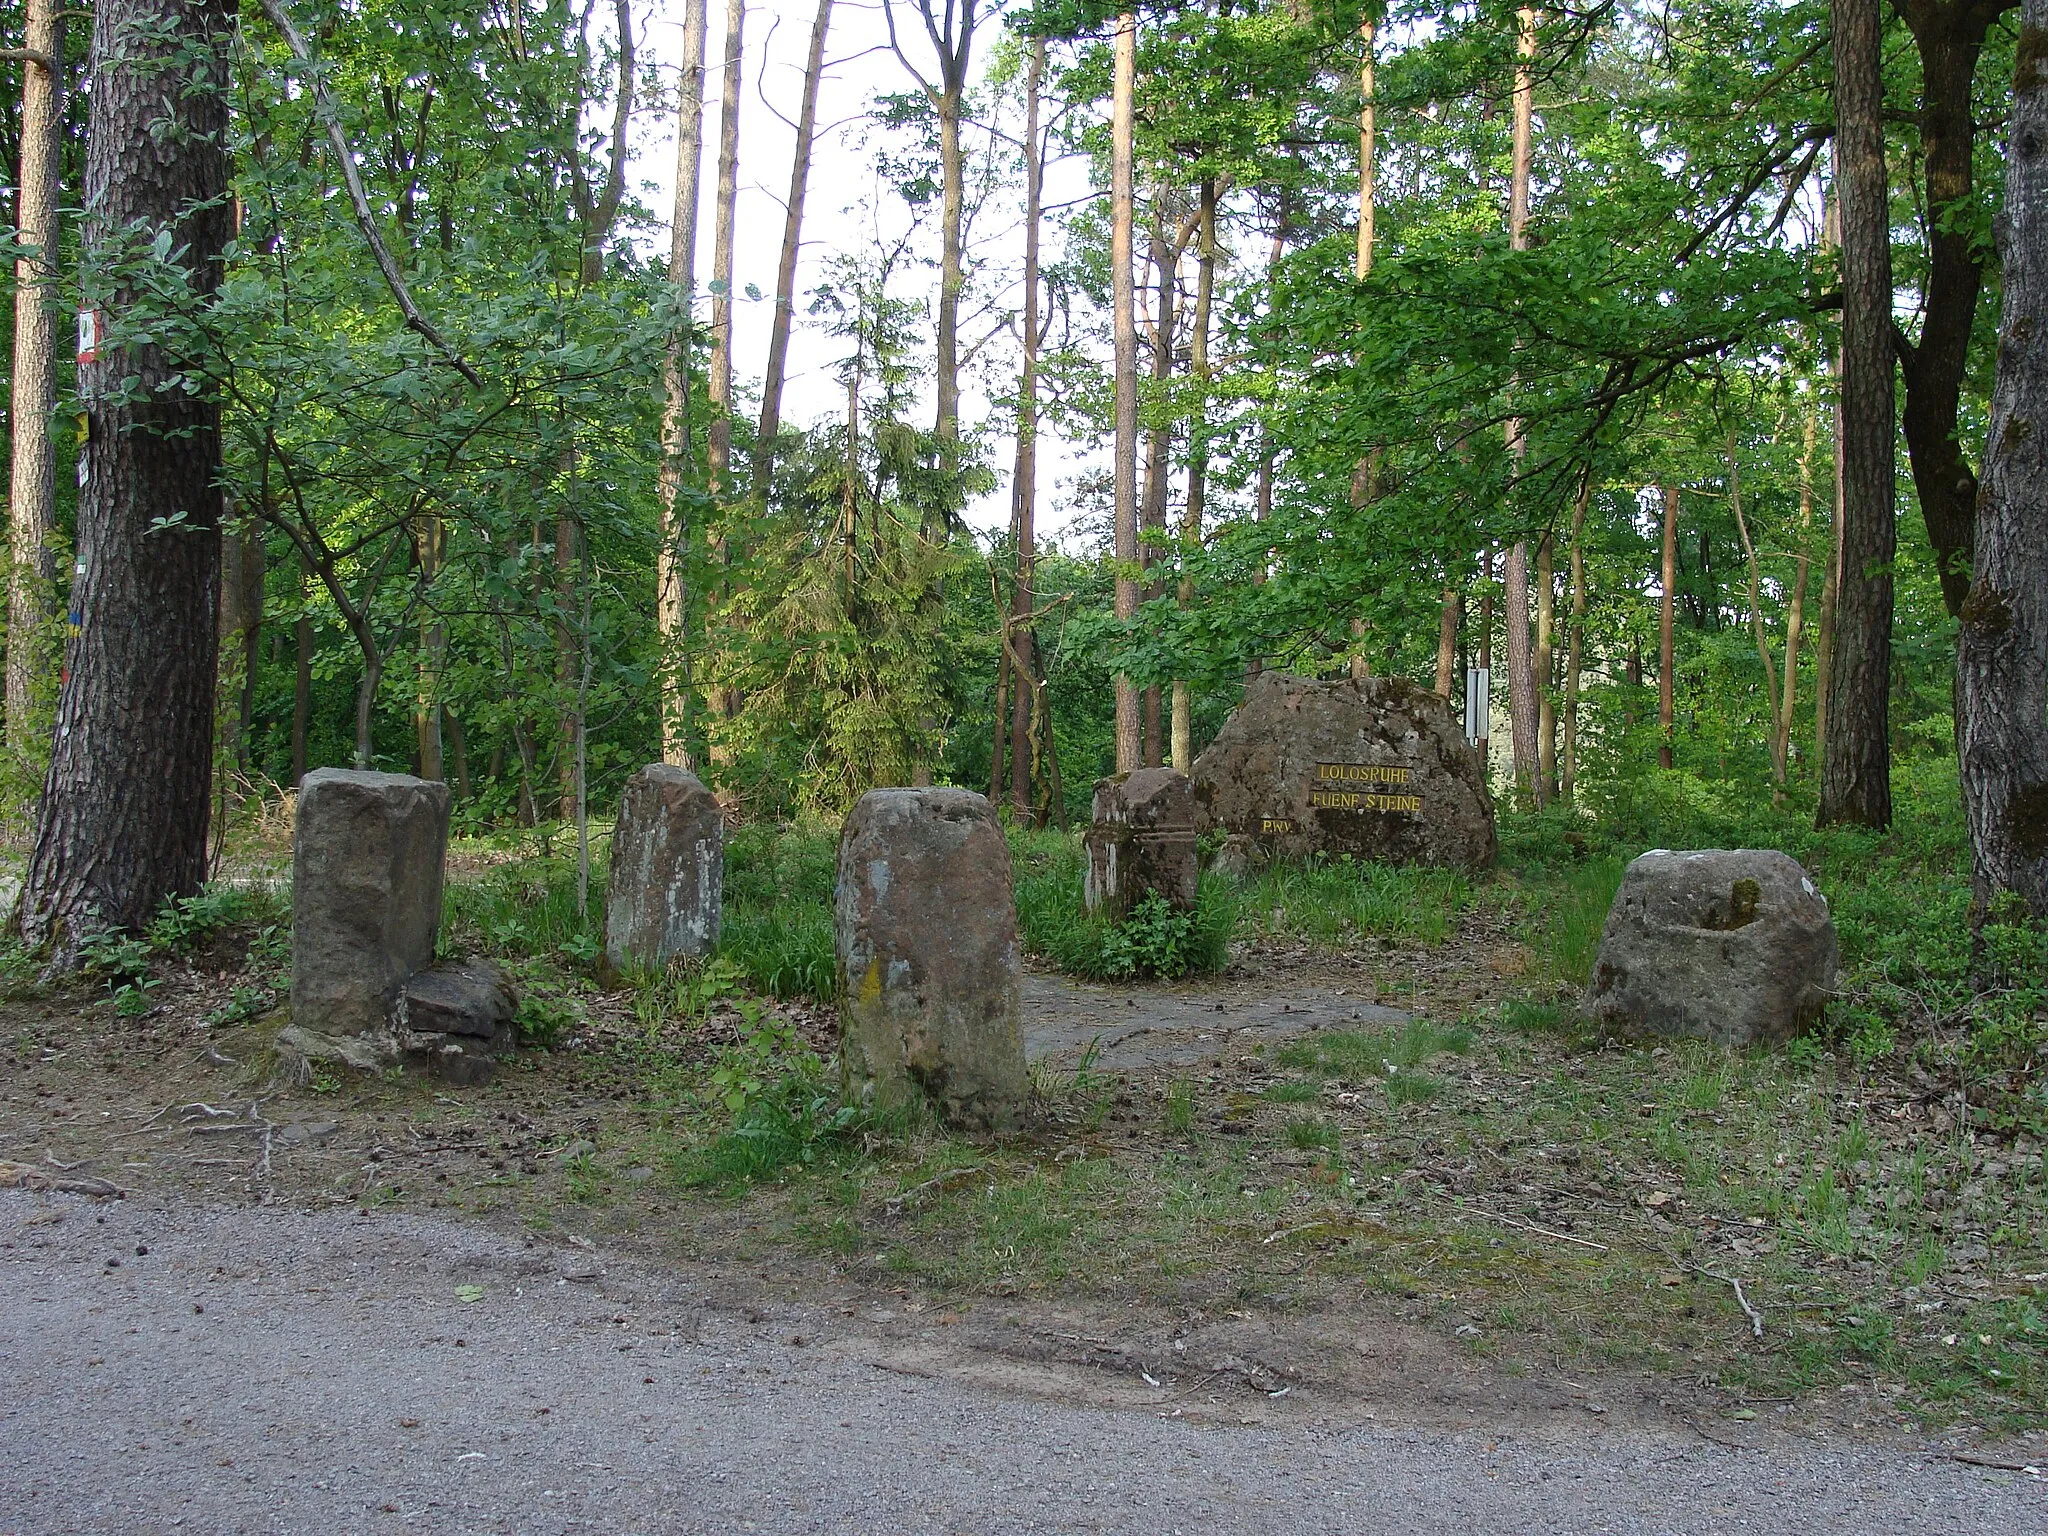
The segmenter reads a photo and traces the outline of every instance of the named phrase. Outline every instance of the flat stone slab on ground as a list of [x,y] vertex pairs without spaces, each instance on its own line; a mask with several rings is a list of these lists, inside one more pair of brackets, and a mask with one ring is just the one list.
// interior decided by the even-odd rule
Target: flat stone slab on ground
[[1024,978],[1022,1012],[1025,1055],[1030,1062],[1080,1056],[1092,1042],[1101,1042],[1095,1066],[1106,1069],[1194,1065],[1229,1051],[1320,1030],[1377,1029],[1407,1024],[1412,1015],[1328,988],[1308,987],[1269,992],[1174,987],[1116,987],[1034,972]]

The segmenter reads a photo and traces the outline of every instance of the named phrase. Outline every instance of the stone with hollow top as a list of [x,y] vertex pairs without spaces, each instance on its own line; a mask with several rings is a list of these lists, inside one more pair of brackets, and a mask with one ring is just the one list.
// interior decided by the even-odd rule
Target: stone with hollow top
[[1801,864],[1776,850],[1655,850],[1631,862],[1607,917],[1585,1001],[1585,1011],[1605,1032],[1708,1039],[1729,1045],[1778,1044],[1819,1018],[1836,982],[1838,945],[1828,903]]
[[1019,1119],[1029,1092],[1019,1026],[1020,959],[1008,845],[987,798],[957,788],[889,788],[866,793],[847,818],[839,843],[835,916],[842,1066],[849,1095],[889,1108],[925,1101],[951,1124],[969,1129],[1008,1129]]

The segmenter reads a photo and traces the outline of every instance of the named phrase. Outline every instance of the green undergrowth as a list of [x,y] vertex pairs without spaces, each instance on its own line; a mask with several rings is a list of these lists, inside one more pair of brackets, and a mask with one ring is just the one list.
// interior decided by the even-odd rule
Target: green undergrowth
[[1013,876],[1020,934],[1025,949],[1071,975],[1096,980],[1172,979],[1222,970],[1229,962],[1229,943],[1237,925],[1238,903],[1231,883],[1208,875],[1200,880],[1195,908],[1189,912],[1175,911],[1158,895],[1148,896],[1119,922],[1086,912],[1083,896],[1084,855],[1077,835],[1050,831],[1011,832]]
[[1341,947],[1362,937],[1398,938],[1436,945],[1448,938],[1471,895],[1471,882],[1463,872],[1446,868],[1391,865],[1345,856],[1269,866],[1242,885],[1238,897],[1248,933],[1302,940],[1325,947]]

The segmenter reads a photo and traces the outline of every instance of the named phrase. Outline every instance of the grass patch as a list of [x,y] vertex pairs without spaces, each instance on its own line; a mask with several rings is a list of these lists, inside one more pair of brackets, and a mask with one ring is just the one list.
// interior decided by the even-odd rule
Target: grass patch
[[1416,866],[1396,866],[1344,856],[1269,866],[1241,888],[1239,902],[1249,928],[1263,935],[1299,939],[1334,948],[1362,937],[1390,937],[1437,945],[1448,937],[1471,893],[1469,878],[1457,870]]
[[1218,971],[1228,964],[1230,939],[1237,923],[1237,905],[1229,882],[1204,876],[1193,912],[1174,912],[1160,897],[1149,897],[1120,923],[1087,913],[1082,900],[1083,858],[1079,838],[1060,832],[1012,832],[1013,871],[1020,932],[1025,948],[1068,974],[1095,980],[1169,979]]

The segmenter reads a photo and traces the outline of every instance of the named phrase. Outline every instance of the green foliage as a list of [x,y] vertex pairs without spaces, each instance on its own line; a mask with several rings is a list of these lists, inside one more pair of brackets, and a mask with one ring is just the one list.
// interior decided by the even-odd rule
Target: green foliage
[[729,1126],[706,1146],[684,1157],[676,1171],[684,1185],[740,1188],[849,1149],[871,1117],[862,1108],[842,1103],[826,1083],[825,1066],[787,1022],[767,1015],[759,1002],[749,998],[740,1003],[741,1020],[738,1041],[722,1050],[706,1083],[714,1104],[729,1116]]
[[1269,865],[1243,886],[1237,905],[1257,931],[1336,946],[1363,937],[1398,937],[1436,945],[1448,936],[1469,895],[1469,880],[1461,871],[1425,866],[1396,866],[1342,855],[1332,858]]
[[728,840],[719,956],[759,991],[774,997],[830,1002],[836,993],[836,961],[832,906],[837,860],[837,828],[821,821],[803,821],[792,824],[750,824],[734,830]]
[[575,860],[565,856],[541,854],[494,866],[479,879],[449,883],[444,900],[444,948],[455,952],[472,945],[497,954],[560,962],[587,969],[601,955],[603,942],[602,892],[605,876],[602,864],[592,872],[590,895],[579,910]]

